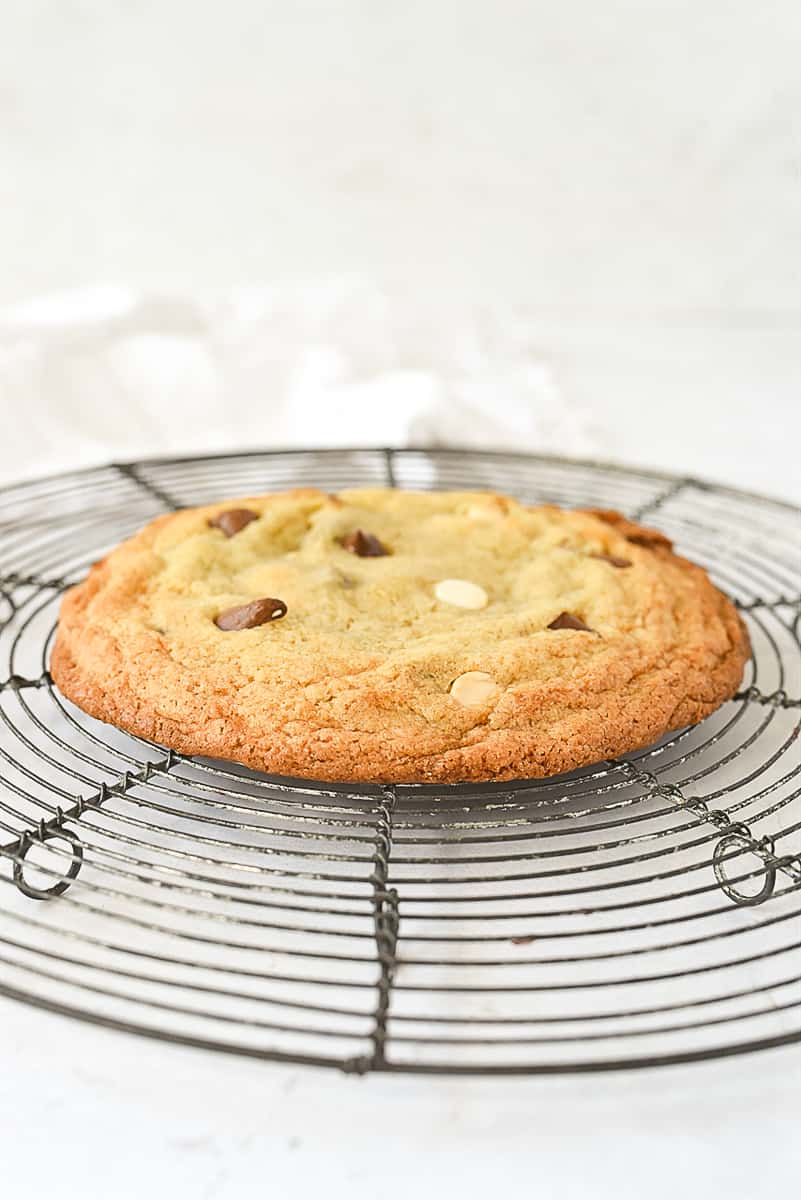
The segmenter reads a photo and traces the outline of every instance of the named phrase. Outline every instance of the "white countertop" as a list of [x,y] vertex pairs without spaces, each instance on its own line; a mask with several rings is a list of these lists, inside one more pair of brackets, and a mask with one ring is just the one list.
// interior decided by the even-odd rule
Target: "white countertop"
[[714,1194],[746,1200],[785,1192],[801,1164],[798,1134],[801,1050],[791,1049],[699,1065],[611,1075],[516,1080],[413,1077],[343,1077],[334,1073],[210,1055],[92,1028],[0,1001],[0,1119],[4,1151],[3,1194],[142,1200],[143,1195],[229,1200],[251,1195],[300,1200],[319,1195],[335,1198],[458,1195],[477,1200],[502,1186],[512,1195],[532,1194],[578,1200],[599,1196],[628,1200]]

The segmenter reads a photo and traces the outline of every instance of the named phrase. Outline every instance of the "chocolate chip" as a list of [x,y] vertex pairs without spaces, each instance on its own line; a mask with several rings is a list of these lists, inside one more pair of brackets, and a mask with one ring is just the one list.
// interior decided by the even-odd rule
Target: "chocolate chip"
[[388,551],[377,537],[358,529],[340,539],[340,543],[344,549],[360,557],[375,557],[388,555]]
[[626,568],[632,565],[630,560],[615,555],[599,554],[590,555],[594,558],[606,562],[616,568]]
[[673,543],[664,535],[657,531],[644,529],[642,532],[626,533],[626,540],[631,543],[637,545],[650,549],[658,547],[671,549]]
[[612,526],[630,542],[651,549],[660,548],[671,549],[673,543],[665,535],[656,530],[647,528],[628,520],[619,513],[612,510],[590,509],[583,511]]
[[225,631],[238,631],[256,627],[285,616],[287,612],[287,605],[281,600],[267,597],[255,600],[247,604],[232,607],[219,614],[215,620],[217,627]]
[[221,513],[208,522],[210,526],[221,530],[228,539],[232,537],[253,521],[258,519],[259,514],[246,508],[234,508]]
[[572,614],[563,611],[546,627],[551,630],[574,630],[591,632],[595,632],[581,620]]

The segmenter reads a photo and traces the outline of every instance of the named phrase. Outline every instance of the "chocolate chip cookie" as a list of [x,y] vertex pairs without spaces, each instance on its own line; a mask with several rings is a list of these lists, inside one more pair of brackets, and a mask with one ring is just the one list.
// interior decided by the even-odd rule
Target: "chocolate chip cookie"
[[527,507],[496,494],[352,490],[333,496],[301,489],[179,512],[161,517],[111,553],[64,599],[50,667],[63,694],[93,716],[182,753],[227,758],[273,774],[328,780],[415,782],[478,781],[547,776],[626,753],[706,716],[737,690],[749,652],[748,636],[733,606],[699,567],[675,555],[667,538],[610,512]]

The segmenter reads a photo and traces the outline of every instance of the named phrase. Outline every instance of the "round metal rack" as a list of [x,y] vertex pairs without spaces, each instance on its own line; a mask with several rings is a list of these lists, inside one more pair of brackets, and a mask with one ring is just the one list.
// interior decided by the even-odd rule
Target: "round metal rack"
[[[354,1071],[561,1072],[662,1065],[779,1046],[801,1038],[801,760],[801,596],[798,511],[778,502],[684,478],[551,458],[441,450],[358,450],[253,453],[120,464],[25,484],[0,491],[0,994],[68,1016],[193,1046]],[[224,763],[182,757],[91,720],[61,697],[46,671],[61,592],[111,547],[162,510],[299,485],[494,489],[534,502],[616,508],[661,527],[736,600],[750,627],[754,651],[741,692],[708,720],[635,754],[559,778],[486,786],[359,788],[271,778]]]

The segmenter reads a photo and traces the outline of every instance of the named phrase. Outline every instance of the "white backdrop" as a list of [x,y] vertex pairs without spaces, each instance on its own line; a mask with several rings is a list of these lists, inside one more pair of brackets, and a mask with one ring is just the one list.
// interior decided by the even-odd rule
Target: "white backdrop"
[[[801,110],[801,12],[795,0],[496,0],[227,0],[0,0],[0,481],[111,458],[256,445],[454,440],[598,456],[696,474],[800,500],[798,129]],[[801,1167],[796,1131],[801,1055],[786,1054],[589,1081],[344,1080],[310,1071],[215,1058],[89,1029],[0,1003],[0,1192],[71,1197],[399,1197],[436,1188],[478,1198],[508,1180],[513,1193],[589,1197],[755,1196],[778,1191]]]
[[731,313],[748,325],[791,318],[798,302],[797,172],[801,17],[795,0],[560,0],[292,0],[136,0],[2,0],[0,50],[0,299],[11,302],[50,290],[107,280],[192,295],[199,287],[347,274],[412,279],[424,293],[435,283],[462,294],[502,296],[563,311],[657,317],[682,313],[703,323]]
[[232,0],[223,7],[208,0],[0,0],[0,410],[5,418],[3,478],[134,454],[297,441],[308,436],[346,442],[458,437],[625,459],[800,497],[801,480],[789,453],[800,432],[798,142],[801,107],[801,11],[794,0],[609,0],[498,0],[371,0]]

